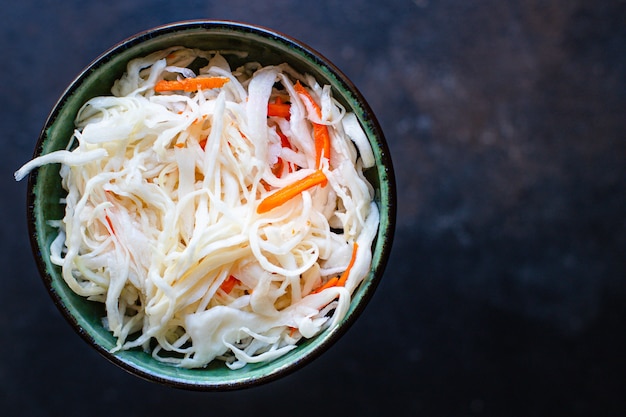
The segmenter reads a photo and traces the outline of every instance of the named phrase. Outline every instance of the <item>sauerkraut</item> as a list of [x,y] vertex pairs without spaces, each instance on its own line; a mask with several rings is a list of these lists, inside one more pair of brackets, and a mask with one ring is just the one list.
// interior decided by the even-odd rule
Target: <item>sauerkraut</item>
[[227,53],[174,47],[129,62],[125,74],[113,84],[110,96],[95,97],[84,104],[75,119],[76,129],[66,149],[34,158],[14,174],[18,180],[40,165],[59,162],[62,185],[67,192],[64,218],[54,223],[59,232],[51,247],[51,261],[59,266],[65,283],[77,294],[105,306],[104,324],[117,340],[112,352],[140,347],[160,361],[188,368],[202,367],[218,359],[234,370],[251,363],[272,360],[294,349],[301,338],[311,338],[336,325],[347,313],[353,293],[370,270],[371,248],[378,227],[379,213],[373,190],[362,171],[375,165],[371,147],[355,115],[347,112],[332,96],[331,88],[285,64],[264,66],[253,61],[231,70]]

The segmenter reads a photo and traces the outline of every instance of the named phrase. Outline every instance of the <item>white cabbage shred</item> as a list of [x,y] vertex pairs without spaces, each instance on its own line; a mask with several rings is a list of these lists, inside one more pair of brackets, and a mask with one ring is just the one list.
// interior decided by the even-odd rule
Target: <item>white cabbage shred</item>
[[[372,244],[380,220],[372,189],[361,171],[374,164],[372,150],[357,120],[332,98],[330,86],[319,86],[312,77],[297,73],[287,65],[265,66],[252,62],[232,71],[223,54],[175,47],[130,62],[124,75],[112,86],[112,96],[91,98],[81,109],[76,120],[76,130],[68,148],[35,158],[15,173],[18,180],[42,164],[61,163],[62,185],[67,191],[65,217],[57,223],[60,232],[51,249],[51,261],[61,267],[64,280],[75,293],[106,305],[105,324],[118,341],[113,351],[141,347],[162,361],[189,368],[202,367],[218,358],[234,370],[250,363],[275,359],[295,348],[300,338],[310,338],[337,324],[349,309],[351,296],[370,269]],[[328,182],[308,189],[268,212],[258,213],[256,208],[266,196],[317,170],[321,168]],[[155,82],[198,76],[225,76],[229,81],[222,87],[189,92],[175,91],[155,93]],[[330,158],[317,167],[312,122],[328,126],[331,142]],[[268,116],[268,104],[279,98],[290,105],[290,117]],[[319,105],[321,117],[294,90],[296,80],[306,86]],[[345,285],[319,288],[347,269],[355,247],[359,247]],[[194,72],[188,66],[202,58],[201,67]],[[289,146],[281,144],[281,134],[288,138]]]

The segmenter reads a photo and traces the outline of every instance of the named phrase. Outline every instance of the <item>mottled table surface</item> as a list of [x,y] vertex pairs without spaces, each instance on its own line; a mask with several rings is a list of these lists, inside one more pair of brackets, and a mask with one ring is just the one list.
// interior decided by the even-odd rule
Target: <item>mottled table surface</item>
[[[385,0],[257,1],[25,1],[3,5],[0,45],[4,57],[0,84],[2,140],[0,253],[4,274],[0,282],[0,410],[10,416],[157,416],[162,415],[353,416],[592,416],[626,415],[626,1]],[[297,38],[322,53],[352,79],[376,113],[388,140],[395,165],[399,195],[396,239],[384,279],[360,320],[323,356],[292,375],[257,388],[229,393],[202,393],[177,390],[138,379],[106,361],[67,325],[41,284],[30,250],[25,219],[25,182],[15,184],[11,174],[30,157],[46,116],[68,83],[92,60],[118,41],[151,27],[179,20],[202,18],[239,20],[266,26]]]

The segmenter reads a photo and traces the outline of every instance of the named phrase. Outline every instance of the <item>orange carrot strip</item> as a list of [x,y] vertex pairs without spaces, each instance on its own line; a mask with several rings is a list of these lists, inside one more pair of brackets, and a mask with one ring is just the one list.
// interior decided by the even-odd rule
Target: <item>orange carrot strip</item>
[[[109,216],[108,210],[105,210],[105,220],[108,226],[109,226],[110,232],[112,235],[116,235],[115,228],[114,230],[113,224],[110,217]],[[110,190],[105,190],[105,195],[108,201],[112,203],[115,198],[114,193]]]
[[171,81],[165,80],[161,80],[157,82],[154,88],[155,92],[174,91],[180,91],[191,92],[203,89],[207,89],[220,88],[230,80],[225,77],[196,77],[194,78],[185,78],[181,80],[175,80]]
[[315,110],[318,117],[321,117],[321,109],[319,105],[315,101],[307,89],[298,81],[297,80],[294,86],[295,91],[303,98],[307,100]]
[[290,114],[290,104],[278,103],[268,103],[268,116],[281,117],[289,120]]
[[324,173],[320,170],[317,170],[307,176],[288,185],[271,194],[263,199],[257,208],[257,213],[261,214],[271,210],[277,207],[306,190],[317,185],[324,185],[327,183],[327,179]]
[[228,275],[230,276],[221,284],[220,288],[227,294],[231,292],[234,287],[239,281],[237,278],[232,275]]
[[270,191],[271,189],[271,185],[264,180],[262,178],[260,181],[261,186],[262,185],[266,191]]
[[271,170],[274,175],[278,178],[281,178],[284,165],[284,160],[283,162],[282,158],[278,157],[277,162],[272,166]]
[[330,137],[327,125],[313,123],[314,135],[316,154],[316,162],[318,167],[320,167],[322,158],[329,159],[330,155]]
[[311,294],[315,294],[320,292],[328,288],[330,288],[336,286],[339,280],[339,278],[335,277],[333,277],[324,284],[313,291],[312,290]]
[[[284,161],[279,156],[277,162],[272,168],[272,171],[279,179],[282,175],[283,168],[284,166]],[[287,136],[283,134],[281,130],[276,126],[276,131],[279,136],[281,140],[281,147],[286,148],[292,149],[291,145]],[[288,172],[292,173],[292,166],[288,164]]]
[[291,145],[287,136],[277,127],[276,131],[279,136],[281,139],[281,146],[284,147],[291,149]]
[[116,234],[111,220],[107,213],[106,215],[105,213],[105,219],[110,229],[111,233],[115,235]]
[[202,150],[205,150],[206,145],[208,137],[205,137],[199,141],[199,144]]
[[[319,168],[321,163],[322,157],[329,159],[330,157],[330,137],[328,129],[326,125],[313,122],[314,136],[316,155],[316,163]],[[321,109],[307,90],[297,81],[294,87],[296,91],[302,98],[307,100],[316,111],[317,116],[321,118]]]
[[353,246],[353,250],[350,262],[349,263],[346,270],[343,272],[337,283],[337,286],[344,286],[350,272],[355,262],[358,246],[357,242],[354,242]]
[[346,269],[342,274],[341,277],[334,277],[329,280],[324,284],[310,293],[315,294],[329,288],[336,286],[344,286],[347,280],[349,274],[355,262],[357,252],[358,248],[358,243],[354,242],[352,255],[349,263]]
[[289,336],[292,337],[293,337],[295,333],[298,329],[294,327],[289,326],[290,331]]

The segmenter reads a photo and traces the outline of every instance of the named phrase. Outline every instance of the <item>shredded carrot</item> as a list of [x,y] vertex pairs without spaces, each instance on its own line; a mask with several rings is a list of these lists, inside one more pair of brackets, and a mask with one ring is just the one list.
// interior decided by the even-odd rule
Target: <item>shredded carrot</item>
[[324,284],[313,291],[312,290],[312,294],[315,294],[320,292],[328,288],[330,288],[336,286],[339,280],[339,278],[337,277],[333,277]]
[[293,337],[295,333],[298,329],[294,327],[289,326],[291,327],[289,327],[290,331],[289,336],[293,338]]
[[227,294],[231,292],[234,287],[239,281],[237,278],[232,275],[228,275],[230,276],[221,284],[220,288]]
[[261,179],[260,182],[260,183],[266,191],[270,191],[272,187],[271,186],[270,184],[265,181],[266,180]]
[[[105,220],[108,226],[109,226],[110,232],[113,235],[117,234],[116,233],[111,220],[109,216],[108,210],[105,210]],[[105,194],[108,201],[112,203],[115,198],[114,193],[110,190],[105,190]]]
[[105,219],[110,229],[111,233],[112,234],[116,234],[111,220],[107,213],[105,216]]
[[324,284],[311,292],[313,294],[318,293],[328,288],[336,286],[344,286],[346,282],[350,272],[355,262],[357,252],[358,248],[358,243],[354,242],[352,255],[349,263],[346,269],[340,277],[334,277],[330,279]]
[[287,136],[277,127],[276,131],[279,136],[281,139],[281,146],[284,147],[291,149],[291,145]]
[[315,101],[307,89],[298,81],[297,80],[294,86],[295,91],[303,98],[307,100],[312,106],[315,110],[318,117],[321,117],[321,109],[319,105]]
[[322,158],[329,159],[330,153],[330,137],[327,125],[313,123],[314,134],[316,154],[316,161],[318,168],[321,164]]
[[322,170],[317,170],[307,176],[296,181],[276,191],[263,199],[257,208],[257,213],[264,213],[277,207],[306,190],[317,185],[326,185],[327,179]]
[[337,286],[344,286],[347,280],[349,274],[355,262],[358,248],[358,246],[357,242],[354,242],[353,246],[353,250],[350,262],[349,263],[346,270],[343,272],[337,283]]
[[268,116],[281,117],[289,120],[290,116],[290,104],[280,103],[268,103]]
[[183,142],[178,142],[180,143],[175,143],[174,146],[178,148],[183,148],[185,146]]
[[199,141],[199,144],[202,150],[205,150],[206,145],[207,141],[207,137],[205,137]]
[[[320,166],[322,158],[330,159],[330,135],[327,126],[323,124],[313,123],[315,147],[316,151],[316,162],[318,167]],[[297,81],[294,88],[301,98],[306,99],[316,111],[317,116],[321,118],[321,108],[315,101],[306,88]]]
[[[280,178],[284,167],[284,161],[279,156],[276,164],[272,168],[273,174]],[[283,134],[281,130],[276,126],[276,131],[279,136],[281,140],[281,147],[286,148],[292,149],[289,140],[286,135]],[[288,172],[292,172],[292,166],[287,164]]]
[[281,178],[284,165],[284,161],[279,157],[276,163],[272,166],[271,170],[274,175],[278,178]]
[[174,91],[180,91],[191,92],[203,89],[207,89],[220,88],[230,80],[225,77],[196,77],[194,78],[186,78],[179,80],[174,80],[170,81],[166,80],[161,80],[157,82],[154,88],[155,92]]

